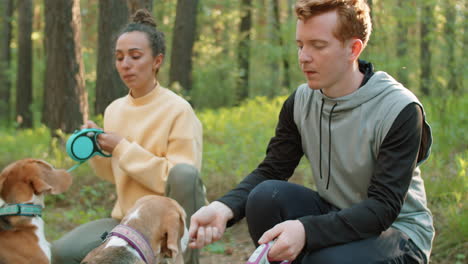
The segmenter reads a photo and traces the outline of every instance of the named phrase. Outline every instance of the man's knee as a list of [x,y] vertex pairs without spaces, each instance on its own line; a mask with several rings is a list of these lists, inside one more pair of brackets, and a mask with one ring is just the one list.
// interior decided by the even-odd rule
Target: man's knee
[[267,180],[257,185],[251,192],[248,197],[246,207],[247,212],[247,216],[252,213],[257,214],[260,212],[264,213],[272,210],[277,210],[276,197],[278,193],[278,182],[281,181],[273,180]]

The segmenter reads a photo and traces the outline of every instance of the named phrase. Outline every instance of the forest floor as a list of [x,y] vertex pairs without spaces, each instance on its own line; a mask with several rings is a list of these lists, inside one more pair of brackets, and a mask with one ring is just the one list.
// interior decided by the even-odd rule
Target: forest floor
[[249,257],[254,252],[255,248],[250,238],[245,220],[242,221],[227,229],[221,240],[204,248],[200,254],[200,264],[245,264]]

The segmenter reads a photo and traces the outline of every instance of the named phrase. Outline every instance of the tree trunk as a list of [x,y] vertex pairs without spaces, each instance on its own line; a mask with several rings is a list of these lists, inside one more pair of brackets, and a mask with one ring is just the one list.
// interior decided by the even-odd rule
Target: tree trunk
[[[279,23],[275,14],[276,10],[278,10],[278,4],[277,0],[267,0],[266,3],[267,6],[264,11],[266,16],[267,25],[266,29],[267,33],[267,37],[270,43],[272,48],[278,47],[279,41],[279,33],[278,29]],[[267,60],[267,64],[269,68],[269,73],[267,87],[268,85],[268,89],[264,92],[267,97],[274,97],[277,93],[279,87],[280,75],[280,64],[279,59],[275,56],[269,56]]]
[[84,75],[84,69],[81,52],[81,37],[80,33],[81,27],[79,0],[45,0],[45,16],[46,20],[45,31],[45,49],[47,54],[45,76],[44,99],[43,113],[42,120],[51,130],[54,135],[56,129],[60,129],[65,132],[69,133],[80,127],[87,118],[88,112],[87,94],[85,90]]
[[172,47],[169,79],[170,85],[177,83],[186,91],[190,92],[192,88],[192,55],[196,32],[196,21],[198,0],[178,0],[177,3],[175,23],[173,32]]
[[447,52],[448,56],[447,67],[449,74],[449,81],[447,86],[447,90],[457,93],[459,91],[458,72],[459,67],[457,67],[455,50],[456,40],[455,28],[456,14],[456,7],[454,1],[446,0],[445,5],[446,3],[446,15],[445,34],[445,38],[447,45]]
[[138,9],[146,9],[150,11],[151,14],[153,7],[153,0],[127,0],[128,10],[130,16],[134,14]]
[[282,59],[283,69],[283,77],[282,86],[287,89],[290,87],[291,80],[289,70],[289,62],[287,54],[287,45],[284,45],[284,41],[282,37],[281,30],[281,28],[280,13],[278,0],[273,0],[274,4],[273,7],[274,29],[276,32],[276,36],[278,40],[279,45],[281,48]]
[[127,88],[116,71],[115,64],[114,48],[117,35],[124,25],[127,23],[129,14],[127,9],[126,0],[101,0],[99,3],[98,41],[98,56],[97,67],[96,92],[94,110],[94,114],[103,114],[108,104],[117,98],[123,96],[127,92]]
[[1,1],[2,9],[2,23],[1,34],[2,38],[0,38],[0,120],[4,119],[8,124],[11,118],[11,106],[10,102],[11,92],[11,76],[10,72],[11,56],[11,52],[10,45],[12,37],[12,25],[11,21],[13,13],[13,0],[7,0]]
[[252,21],[252,0],[241,0],[241,21],[239,29],[240,33],[240,39],[238,47],[238,54],[239,76],[240,78],[238,84],[238,101],[241,101],[245,99],[249,96],[249,88],[250,52],[251,33]]
[[31,128],[33,124],[32,117],[32,113],[30,107],[32,103],[32,42],[31,37],[32,31],[33,5],[32,0],[24,0],[18,2],[18,47],[16,93],[16,120],[20,128]]
[[433,16],[432,12],[433,8],[426,0],[422,1],[422,10],[420,26],[420,63],[421,67],[420,82],[421,80],[420,86],[421,92],[425,95],[430,95],[431,77],[432,72],[431,63],[430,38],[431,39],[430,33],[431,33]]
[[[400,64],[397,71],[397,77],[399,82],[406,86],[408,85],[408,71],[407,67],[408,59],[408,26],[404,21],[404,19],[398,19],[397,26],[397,43],[396,47],[397,49],[397,57]],[[407,6],[405,2],[409,0],[397,0],[397,16],[406,16],[407,14],[406,10]]]

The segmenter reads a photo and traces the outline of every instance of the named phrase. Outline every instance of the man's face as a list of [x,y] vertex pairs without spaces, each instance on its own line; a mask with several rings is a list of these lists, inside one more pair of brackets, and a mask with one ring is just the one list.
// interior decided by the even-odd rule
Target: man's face
[[297,20],[296,40],[298,48],[298,55],[301,68],[307,80],[308,84],[311,89],[321,89],[327,96],[327,91],[340,89],[343,78],[351,65],[349,59],[349,53],[350,49],[333,35],[333,33],[337,26],[338,20],[338,14],[334,11],[330,11],[310,18],[305,21]]

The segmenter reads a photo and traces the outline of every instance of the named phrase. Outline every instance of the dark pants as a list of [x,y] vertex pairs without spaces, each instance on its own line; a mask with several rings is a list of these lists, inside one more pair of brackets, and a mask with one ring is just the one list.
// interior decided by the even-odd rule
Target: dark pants
[[[52,243],[52,264],[78,264],[93,249],[97,247],[102,243],[101,234],[108,232],[114,228],[120,222],[114,219],[108,218],[90,222],[77,227],[58,240]],[[186,223],[188,229],[191,215],[206,203],[206,194],[197,169],[191,165],[179,164],[172,168],[169,174],[166,186],[166,196],[174,199],[183,207],[187,215]],[[184,260],[185,264],[199,264],[199,253],[198,249],[187,249],[184,253]]]
[[[308,215],[320,215],[339,210],[320,197],[317,192],[299,185],[288,182],[273,180],[263,182],[253,189],[248,198],[246,209],[246,216],[249,229],[250,235],[256,245],[258,240],[262,234],[277,224],[287,220],[291,220]],[[416,246],[406,234],[394,228],[389,228],[378,236],[326,248],[310,252],[302,252],[299,256],[293,263],[297,264],[328,263],[326,264],[366,263],[426,263],[424,254]]]

